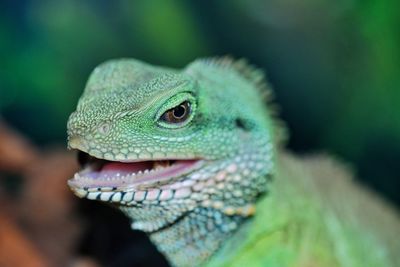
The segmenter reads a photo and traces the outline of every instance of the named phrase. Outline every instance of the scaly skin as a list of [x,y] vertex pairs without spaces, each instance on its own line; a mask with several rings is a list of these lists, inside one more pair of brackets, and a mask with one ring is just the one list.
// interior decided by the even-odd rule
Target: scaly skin
[[[246,232],[251,237],[254,231],[248,230],[254,222],[261,234],[264,223],[259,218],[264,218],[266,222],[274,222],[273,218],[280,218],[280,211],[271,207],[255,220],[250,219],[255,213],[255,204],[266,203],[279,197],[268,198],[270,194],[258,201],[270,187],[270,178],[277,175],[278,133],[280,129],[266,107],[262,94],[268,92],[262,73],[243,62],[225,58],[196,60],[181,71],[172,69],[152,66],[133,59],[125,59],[106,62],[95,69],[88,82],[76,110],[71,116],[68,123],[69,147],[85,152],[93,157],[111,162],[128,162],[124,164],[106,165],[121,169],[121,173],[116,172],[108,173],[101,169],[103,176],[95,177],[83,171],[68,183],[77,196],[113,203],[133,220],[131,228],[146,231],[154,243],[173,266],[199,266],[207,264],[211,266],[232,266],[230,260],[240,255],[240,251],[233,255],[229,254],[229,244],[246,244]],[[153,172],[134,175],[123,172],[123,166],[138,166],[143,162],[174,159],[191,160],[195,162],[183,172],[154,180],[147,178],[156,176]],[[182,103],[189,103],[190,111],[185,121],[177,123],[165,120],[165,114]],[[277,263],[277,266],[292,266],[296,260],[290,261],[286,258],[281,261],[263,261],[261,256],[254,256],[250,266],[268,266],[259,262]],[[322,254],[311,248],[307,255],[320,255],[311,258],[322,258],[321,263],[337,262],[325,246]],[[278,184],[289,183],[293,175],[287,175],[290,179],[280,179],[281,183],[276,183],[274,196],[284,195],[279,193],[287,190]],[[269,247],[279,247],[282,240],[270,241]],[[331,244],[328,238],[323,238],[320,244]],[[319,208],[315,207],[308,214],[318,214]],[[324,225],[322,220],[315,220],[317,225]],[[261,204],[263,209],[272,204]],[[290,216],[286,216],[284,222],[290,221]],[[302,199],[298,194],[293,199]]]

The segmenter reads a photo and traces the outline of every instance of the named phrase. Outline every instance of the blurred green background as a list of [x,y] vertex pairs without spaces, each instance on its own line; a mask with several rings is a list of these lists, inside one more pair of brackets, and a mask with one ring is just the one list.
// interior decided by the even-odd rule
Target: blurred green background
[[281,107],[281,115],[288,124],[291,134],[289,148],[299,152],[324,151],[335,155],[352,164],[362,180],[394,203],[400,204],[400,170],[398,166],[400,159],[400,3],[394,0],[307,0],[195,1],[111,1],[99,0],[84,1],[74,0],[46,1],[28,0],[20,1],[2,0],[0,4],[0,109],[2,118],[41,146],[56,143],[65,143],[65,129],[68,116],[73,110],[90,72],[98,64],[110,58],[133,57],[155,64],[181,67],[198,57],[229,54],[238,57],[243,57],[265,70],[276,93],[276,100]]

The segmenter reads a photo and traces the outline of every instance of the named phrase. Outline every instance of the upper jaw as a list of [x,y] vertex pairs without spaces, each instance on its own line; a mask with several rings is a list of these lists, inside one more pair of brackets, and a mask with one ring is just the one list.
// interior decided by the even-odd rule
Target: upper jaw
[[179,160],[198,159],[199,157],[189,152],[178,152],[180,153],[169,152],[153,151],[149,152],[147,148],[141,149],[137,148],[133,149],[129,148],[129,149],[124,148],[120,150],[115,151],[115,147],[108,147],[106,151],[96,149],[97,145],[92,143],[84,138],[76,135],[68,135],[68,149],[76,150],[87,154],[92,157],[104,160],[122,162],[127,163],[140,162],[152,160],[153,161],[160,160]]
[[154,159],[150,158],[146,160],[134,160],[127,162],[112,161],[96,158],[90,155],[80,151],[78,155],[86,157],[87,158],[80,158],[80,162],[83,168],[80,172],[76,173],[74,177],[68,181],[68,184],[75,193],[79,196],[84,197],[88,191],[134,191],[146,187],[157,187],[157,185],[168,184],[185,177],[189,174],[205,164],[205,160],[196,158],[178,159],[172,158]]

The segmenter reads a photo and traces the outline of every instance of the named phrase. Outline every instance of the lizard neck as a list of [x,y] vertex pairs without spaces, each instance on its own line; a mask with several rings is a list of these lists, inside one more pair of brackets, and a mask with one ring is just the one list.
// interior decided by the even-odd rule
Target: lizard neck
[[218,161],[211,162],[201,169],[185,178],[185,182],[180,183],[181,186],[187,185],[185,198],[173,198],[168,201],[157,201],[153,203],[144,203],[134,206],[121,206],[120,209],[128,216],[133,219],[132,228],[147,232],[151,240],[162,254],[164,254],[172,266],[180,267],[204,265],[217,251],[241,226],[244,222],[254,214],[255,210],[254,206],[260,196],[267,191],[270,179],[273,174],[273,148],[265,134],[261,134],[249,142],[243,142],[243,147],[239,150],[237,155]]
[[199,266],[205,263],[221,246],[223,242],[233,234],[238,227],[245,219],[245,217],[236,215],[229,216],[218,210],[211,208],[198,207],[191,212],[179,219],[168,227],[163,228],[150,234],[150,238],[157,247],[160,252],[164,254],[172,265],[180,267],[191,266]]

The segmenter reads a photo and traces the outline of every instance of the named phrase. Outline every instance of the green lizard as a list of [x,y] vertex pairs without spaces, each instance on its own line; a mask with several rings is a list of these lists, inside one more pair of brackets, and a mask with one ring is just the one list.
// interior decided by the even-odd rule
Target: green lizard
[[91,75],[76,110],[68,120],[68,137],[69,147],[80,151],[78,155],[82,168],[68,184],[77,196],[114,204],[132,220],[132,228],[147,232],[151,240],[166,257],[172,266],[393,266],[400,266],[400,226],[397,214],[374,195],[354,184],[343,167],[326,157],[316,156],[298,158],[285,151],[282,144],[283,128],[265,102],[270,91],[262,72],[241,61],[223,58],[197,60],[181,70],[152,66],[133,59],[113,60],[100,65]]

